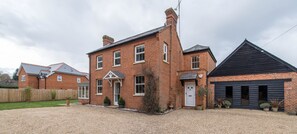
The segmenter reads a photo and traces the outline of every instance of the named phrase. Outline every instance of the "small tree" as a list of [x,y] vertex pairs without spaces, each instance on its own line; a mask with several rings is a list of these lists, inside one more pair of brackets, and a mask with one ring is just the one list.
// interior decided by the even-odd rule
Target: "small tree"
[[52,91],[51,92],[51,99],[54,100],[55,100],[56,96],[56,91],[54,90]]
[[27,102],[31,100],[31,87],[27,87],[24,89],[25,95],[25,99]]
[[151,68],[145,68],[147,67],[143,68],[143,73],[145,77],[145,94],[143,98],[143,106],[142,110],[147,113],[152,114],[153,114],[159,111],[159,104],[158,89],[157,82],[156,84],[157,78],[156,79],[155,75]]
[[18,78],[17,74],[19,69],[17,68],[14,73],[13,76],[13,80],[16,80],[17,82]]

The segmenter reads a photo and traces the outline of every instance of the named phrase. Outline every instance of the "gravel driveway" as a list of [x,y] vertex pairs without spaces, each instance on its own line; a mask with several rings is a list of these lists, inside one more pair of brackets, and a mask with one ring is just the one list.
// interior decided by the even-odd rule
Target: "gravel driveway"
[[280,113],[266,112],[255,110],[230,109],[198,111],[194,110],[187,110],[183,109],[174,111],[165,115],[148,115],[140,113],[107,108],[86,106],[76,105],[78,106],[64,107],[39,108],[12,110],[0,111],[0,133],[65,133],[146,133],[297,133],[297,116],[290,116],[280,112]]

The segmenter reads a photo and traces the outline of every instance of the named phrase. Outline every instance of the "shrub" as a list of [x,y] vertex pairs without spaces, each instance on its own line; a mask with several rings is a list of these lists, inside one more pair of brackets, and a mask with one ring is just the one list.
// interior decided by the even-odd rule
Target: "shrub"
[[125,106],[125,100],[121,97],[120,97],[118,102],[119,106]]
[[203,97],[201,96],[207,95],[208,91],[208,89],[203,87],[200,87],[198,91],[198,96]]
[[31,87],[27,87],[24,89],[25,95],[25,99],[26,101],[30,101],[31,99]]
[[273,108],[277,108],[280,107],[283,102],[283,100],[275,99],[271,99],[270,103],[271,101],[271,105]]
[[224,100],[224,102],[223,103],[225,107],[229,107],[233,104],[228,100]]
[[56,91],[51,91],[51,99],[54,100],[56,99]]
[[143,105],[142,110],[147,113],[149,114],[153,114],[160,111],[159,103],[158,90],[156,81],[158,81],[154,73],[151,68],[146,68],[145,66],[142,71],[145,77],[145,94],[143,98]]
[[109,106],[111,104],[111,100],[106,96],[104,100],[104,104],[105,106]]
[[270,108],[271,106],[271,104],[266,102],[267,103],[264,103],[260,104],[260,108],[264,109],[265,108]]
[[224,99],[220,98],[217,98],[217,104],[218,106],[222,106],[223,104]]
[[66,100],[70,100],[72,98],[70,97],[66,97]]

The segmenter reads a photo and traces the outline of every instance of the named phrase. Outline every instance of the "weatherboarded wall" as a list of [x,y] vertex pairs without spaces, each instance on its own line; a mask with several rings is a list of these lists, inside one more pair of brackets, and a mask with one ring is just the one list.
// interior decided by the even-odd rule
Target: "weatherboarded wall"
[[[67,98],[65,97],[70,97],[73,99],[77,99],[77,90],[67,89],[69,90],[58,90],[40,89],[32,89],[31,94],[31,101],[40,101],[51,100],[51,92],[54,91],[56,92],[56,100],[62,100]],[[0,89],[0,102],[20,102],[25,101],[25,94],[24,89]]]

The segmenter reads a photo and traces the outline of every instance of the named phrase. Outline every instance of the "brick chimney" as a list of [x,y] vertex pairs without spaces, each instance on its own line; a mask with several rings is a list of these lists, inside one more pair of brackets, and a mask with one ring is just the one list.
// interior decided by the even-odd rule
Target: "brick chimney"
[[174,10],[171,8],[170,8],[165,11],[166,17],[166,25],[169,25],[176,26],[178,17]]
[[102,37],[103,41],[103,46],[108,45],[114,42],[114,39],[113,38],[106,35],[105,35]]

